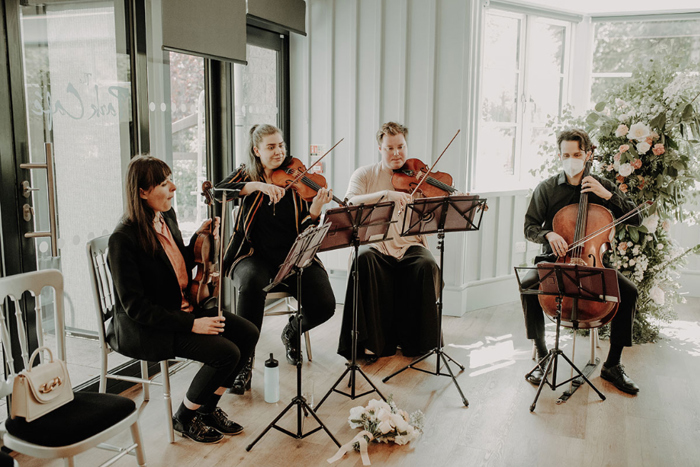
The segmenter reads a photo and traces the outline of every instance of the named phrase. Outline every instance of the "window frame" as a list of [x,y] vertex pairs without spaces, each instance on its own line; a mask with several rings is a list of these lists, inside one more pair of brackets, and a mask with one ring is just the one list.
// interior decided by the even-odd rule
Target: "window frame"
[[[499,2],[492,2],[483,15],[483,33],[481,38],[482,48],[484,44],[486,20],[489,14],[495,14],[505,17],[516,18],[521,21],[518,49],[517,87],[515,107],[515,122],[487,122],[482,120],[483,86],[479,86],[476,110],[477,140],[482,136],[479,130],[484,123],[497,127],[513,128],[515,132],[514,140],[513,175],[504,174],[508,181],[484,186],[475,186],[475,189],[487,192],[529,188],[533,181],[529,179],[525,157],[526,138],[530,137],[532,131],[542,127],[542,123],[533,121],[527,114],[532,95],[530,91],[531,81],[531,58],[534,51],[531,49],[533,25],[537,22],[564,27],[564,41],[562,70],[559,77],[562,87],[558,110],[559,114],[566,105],[574,104],[571,87],[574,64],[573,55],[575,50],[576,20],[583,18],[576,15],[558,15],[546,10],[519,7]],[[476,159],[474,183],[479,179],[479,163]],[[482,61],[481,80],[483,81],[485,68]]]

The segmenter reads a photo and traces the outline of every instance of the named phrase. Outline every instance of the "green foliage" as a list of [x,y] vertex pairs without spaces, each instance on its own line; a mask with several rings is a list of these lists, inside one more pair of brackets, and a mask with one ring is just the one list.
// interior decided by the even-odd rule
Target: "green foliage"
[[[564,128],[585,128],[597,146],[596,152],[601,159],[594,168],[598,174],[612,181],[638,205],[645,202],[653,202],[647,210],[641,226],[618,225],[611,250],[605,258],[606,264],[616,268],[633,281],[639,289],[638,310],[634,325],[635,342],[649,342],[658,338],[658,323],[674,318],[673,305],[686,301],[679,293],[679,270],[686,265],[688,255],[700,253],[700,245],[684,251],[669,235],[670,224],[674,222],[697,223],[700,214],[686,209],[698,194],[694,184],[700,177],[700,130],[700,81],[697,77],[698,64],[688,65],[686,58],[667,54],[662,60],[648,60],[635,69],[631,78],[606,90],[600,102],[583,116],[575,117],[568,108],[560,119],[551,119],[548,126],[557,132]],[[551,156],[558,149],[551,143],[540,148],[542,153],[551,155],[536,174],[547,176],[560,170],[558,161]]]

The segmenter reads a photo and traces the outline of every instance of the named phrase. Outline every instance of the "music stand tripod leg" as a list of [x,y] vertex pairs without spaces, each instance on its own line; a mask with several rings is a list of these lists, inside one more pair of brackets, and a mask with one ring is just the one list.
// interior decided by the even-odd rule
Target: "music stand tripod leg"
[[[352,400],[376,391],[382,400],[386,401],[385,397],[373,383],[360,367],[357,363],[357,345],[358,333],[357,328],[359,296],[359,244],[357,240],[353,244],[355,259],[352,274],[354,282],[353,287],[353,322],[351,352],[351,361],[347,365],[346,369],[340,377],[324,396],[314,410],[318,410],[320,407],[330,395],[334,391],[349,397]],[[356,392],[356,373],[359,373],[370,385],[373,391],[368,391],[358,395]],[[350,388],[350,394],[337,390],[337,387],[348,373],[350,373],[348,385]]]
[[[538,399],[540,395],[545,384],[552,386],[552,384],[548,380],[548,374],[556,359],[556,355],[554,350],[550,349],[547,354],[543,359],[548,361],[544,369],[544,373],[539,385],[536,395],[530,407],[530,412],[534,412]],[[539,365],[537,365],[526,377],[530,375]],[[540,364],[543,363],[541,359]]]
[[[250,451],[259,440],[272,428],[274,428],[291,437],[299,439],[303,438],[322,429],[326,432],[336,445],[340,448],[340,444],[320,419],[314,412],[313,408],[309,406],[302,394],[302,359],[300,353],[297,360],[297,394],[285,408],[263,431],[251,444],[246,447],[246,451]],[[302,328],[301,321],[302,285],[302,275],[303,269],[295,266],[294,270],[297,275],[297,288],[298,304],[295,316],[297,323],[297,333],[295,338],[297,347],[301,352],[301,345]],[[297,432],[293,433],[277,425],[277,423],[295,404],[297,407]],[[302,412],[311,414],[320,426],[304,434],[302,422],[303,418]]]
[[[466,368],[444,352],[442,345],[442,322],[443,300],[443,292],[441,287],[438,297],[437,304],[438,323],[437,330],[437,346],[427,353],[422,356],[417,358],[407,365],[381,380],[386,383],[390,379],[409,368],[425,372],[434,375],[450,376],[462,399],[463,404],[467,407],[469,406],[468,401],[464,395],[456,378],[448,363],[448,359],[457,364],[462,371]],[[444,230],[441,228],[438,232],[438,248],[440,252],[439,277],[439,283],[443,284],[444,241]],[[413,366],[434,354],[436,355],[436,367],[434,372],[430,372]],[[445,366],[448,368],[449,375],[440,372],[440,358],[442,358]],[[443,206],[443,215],[446,215],[447,205]],[[444,218],[441,224],[444,225]],[[444,204],[448,204],[447,200]]]

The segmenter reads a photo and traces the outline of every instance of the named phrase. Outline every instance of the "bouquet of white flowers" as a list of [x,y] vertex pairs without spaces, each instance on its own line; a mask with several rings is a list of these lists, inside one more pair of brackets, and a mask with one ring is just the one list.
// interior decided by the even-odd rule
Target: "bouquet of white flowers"
[[333,458],[328,459],[329,464],[337,461],[347,452],[352,449],[360,452],[363,460],[363,465],[370,465],[367,449],[368,442],[386,443],[393,442],[401,446],[417,439],[422,432],[424,416],[420,410],[409,415],[406,411],[398,409],[391,395],[386,402],[374,399],[370,401],[366,407],[358,406],[351,409],[348,421],[351,428],[359,428],[363,430],[348,443],[342,446]]

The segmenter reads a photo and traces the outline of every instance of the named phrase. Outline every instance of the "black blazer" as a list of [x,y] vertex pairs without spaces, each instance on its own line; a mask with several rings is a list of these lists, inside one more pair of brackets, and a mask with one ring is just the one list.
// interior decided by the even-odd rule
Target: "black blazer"
[[[107,338],[110,345],[116,351],[129,357],[151,361],[158,361],[175,357],[174,348],[174,338],[176,333],[191,333],[195,317],[192,313],[181,311],[181,298],[180,287],[174,269],[164,250],[160,245],[154,256],[149,255],[139,244],[135,227],[120,222],[109,239],[108,262],[113,278],[115,293],[115,306],[114,315],[108,327]],[[190,240],[190,245],[185,248],[174,211],[163,212],[163,218],[186,262],[187,270],[191,271],[194,265],[194,241]]]

